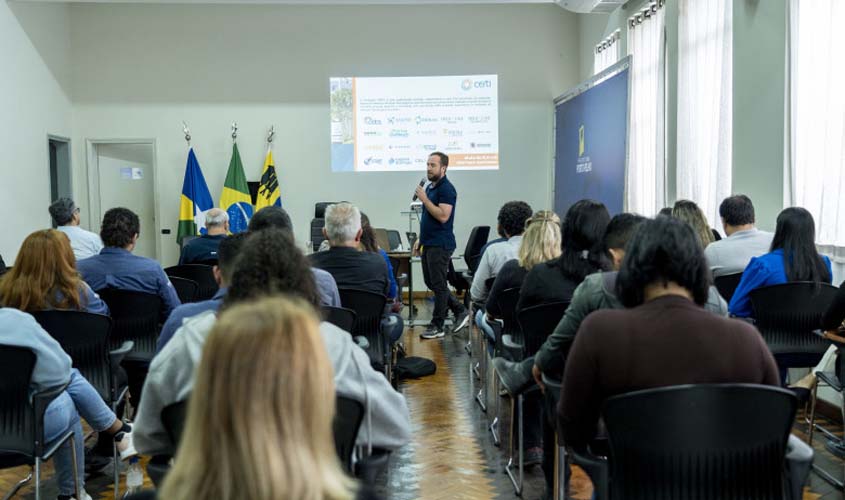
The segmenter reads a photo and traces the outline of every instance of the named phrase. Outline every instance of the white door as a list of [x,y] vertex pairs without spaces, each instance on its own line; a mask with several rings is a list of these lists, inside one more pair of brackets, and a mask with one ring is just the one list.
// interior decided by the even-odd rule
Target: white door
[[98,183],[99,203],[99,214],[98,227],[104,213],[110,208],[119,207],[127,208],[138,214],[140,221],[140,234],[133,254],[157,259],[157,242],[155,218],[154,167],[154,144],[124,143],[99,143],[94,145],[97,169],[96,178]]

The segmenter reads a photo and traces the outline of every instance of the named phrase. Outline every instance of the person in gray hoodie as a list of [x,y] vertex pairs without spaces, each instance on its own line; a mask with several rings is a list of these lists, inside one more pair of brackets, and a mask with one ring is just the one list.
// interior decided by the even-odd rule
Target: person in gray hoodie
[[[186,320],[151,363],[134,425],[133,438],[136,449],[144,455],[174,455],[177,446],[169,437],[160,418],[162,410],[167,406],[187,399],[193,388],[196,367],[199,363],[206,340],[216,321],[217,313],[209,311]],[[404,397],[393,389],[385,377],[371,367],[368,355],[354,343],[350,334],[324,321],[320,326],[320,331],[333,367],[337,394],[363,402],[365,409],[365,417],[356,442],[362,447],[395,450],[410,440],[410,425],[408,409]],[[316,306],[319,302],[313,275],[305,257],[297,248],[289,232],[268,227],[249,236],[235,264],[229,290],[221,310],[243,301],[248,301],[265,296],[282,294],[298,296]]]

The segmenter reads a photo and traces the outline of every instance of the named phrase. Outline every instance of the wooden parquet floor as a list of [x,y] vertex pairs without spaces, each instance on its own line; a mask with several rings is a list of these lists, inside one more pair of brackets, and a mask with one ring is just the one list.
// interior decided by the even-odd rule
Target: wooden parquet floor
[[[409,445],[394,453],[388,470],[377,480],[376,489],[381,492],[386,500],[441,500],[450,499],[463,500],[516,499],[511,485],[503,471],[507,458],[509,404],[506,399],[501,399],[503,422],[499,425],[503,447],[495,447],[486,429],[493,412],[494,393],[488,392],[489,413],[483,413],[473,399],[479,383],[470,373],[470,364],[479,358],[477,349],[471,359],[464,350],[468,330],[439,340],[422,340],[418,337],[423,328],[406,329],[404,341],[408,355],[430,358],[437,364],[437,374],[423,379],[403,382],[400,387],[409,405],[413,438]],[[805,489],[804,500],[841,500],[844,496],[813,472]],[[100,500],[113,499],[110,474],[86,478],[86,489],[93,498]],[[837,477],[843,477],[843,463],[824,449],[824,439],[815,439],[816,462]],[[587,476],[575,466],[569,491],[573,500],[585,500],[591,498],[592,486]],[[524,499],[534,500],[543,496],[544,480],[539,466],[526,471]],[[4,493],[28,473],[28,467],[0,471],[0,495]],[[44,465],[43,498],[55,498],[56,490],[51,463]],[[799,414],[794,432],[803,439],[806,428]],[[14,498],[34,498],[31,484]],[[424,316],[430,310],[427,304],[421,304],[421,312]],[[826,424],[841,434],[841,427]],[[145,486],[153,487],[147,478]],[[120,483],[126,483],[124,473]]]

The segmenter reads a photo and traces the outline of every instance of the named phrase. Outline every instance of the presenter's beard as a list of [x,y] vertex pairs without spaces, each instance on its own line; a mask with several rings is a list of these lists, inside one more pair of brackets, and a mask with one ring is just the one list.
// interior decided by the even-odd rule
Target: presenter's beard
[[440,177],[439,175],[432,173],[434,174],[427,174],[427,177],[429,181],[434,183],[435,182],[439,181]]

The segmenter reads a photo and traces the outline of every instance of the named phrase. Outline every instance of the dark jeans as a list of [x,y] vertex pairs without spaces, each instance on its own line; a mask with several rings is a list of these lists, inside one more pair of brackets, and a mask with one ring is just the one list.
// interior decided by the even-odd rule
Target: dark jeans
[[453,251],[438,247],[424,246],[421,259],[424,281],[427,287],[435,293],[435,302],[431,323],[437,326],[443,326],[448,307],[456,316],[465,310],[463,304],[449,291],[447,280],[448,267]]

